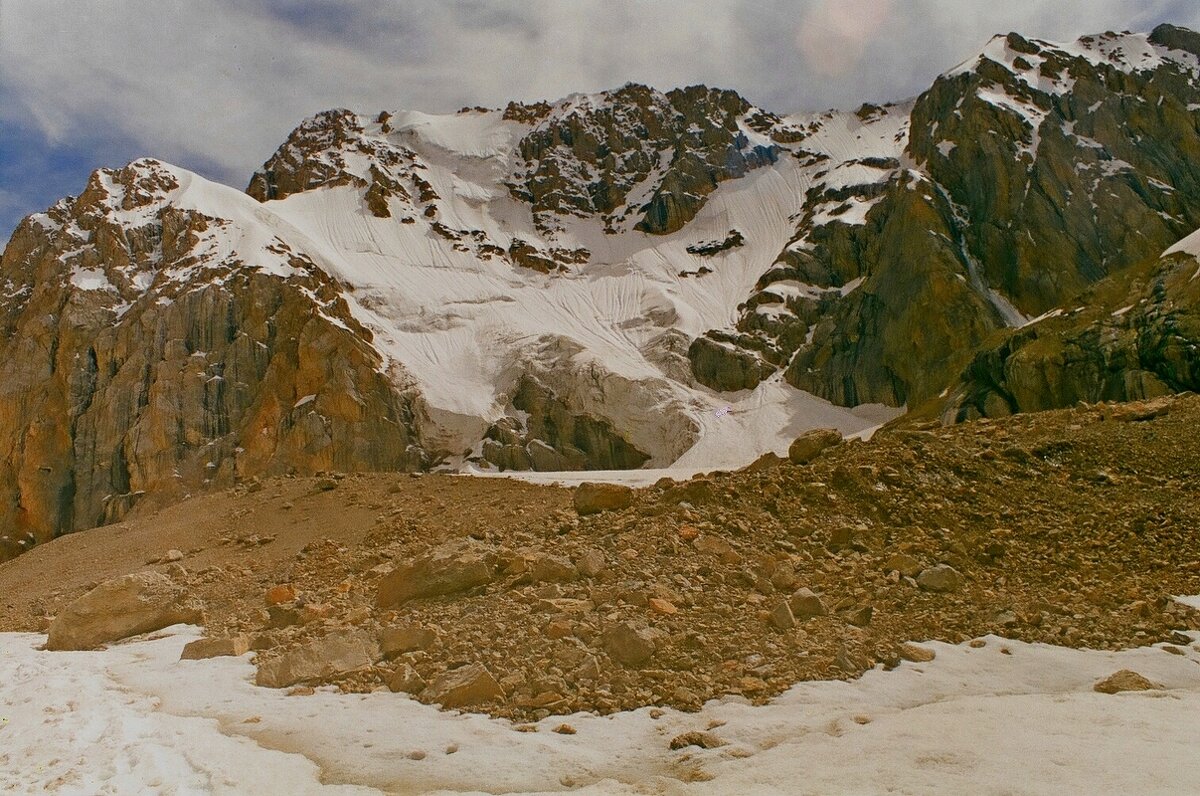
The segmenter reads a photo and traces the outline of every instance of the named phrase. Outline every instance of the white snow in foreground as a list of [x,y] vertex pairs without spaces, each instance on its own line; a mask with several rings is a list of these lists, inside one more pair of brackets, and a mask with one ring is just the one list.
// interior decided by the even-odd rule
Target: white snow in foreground
[[[800,683],[768,705],[755,707],[735,698],[710,702],[698,715],[668,711],[656,721],[647,709],[604,717],[578,715],[541,721],[538,733],[517,733],[508,722],[470,714],[444,713],[396,694],[342,695],[328,689],[303,697],[253,686],[251,658],[178,662],[179,650],[200,631],[180,626],[155,636],[93,653],[44,653],[42,634],[0,634],[0,789],[6,792],[113,793],[464,793],[563,792],[598,794],[966,793],[1041,794],[1110,792],[1177,793],[1193,790],[1200,777],[1200,642],[1175,655],[1157,647],[1118,652],[1080,651],[989,637],[981,649],[930,642],[938,657],[931,664],[904,664],[893,672],[874,670],[855,682]],[[1134,669],[1165,689],[1105,696],[1092,691],[1093,683],[1121,668]],[[671,737],[711,727],[728,745],[714,749],[669,750]],[[552,732],[564,719],[578,731],[574,736]]]

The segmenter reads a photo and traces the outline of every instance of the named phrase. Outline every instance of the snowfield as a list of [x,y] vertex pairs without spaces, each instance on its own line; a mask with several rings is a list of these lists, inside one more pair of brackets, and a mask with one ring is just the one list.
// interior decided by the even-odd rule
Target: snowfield
[[[397,694],[341,695],[327,688],[307,697],[254,686],[251,658],[178,661],[183,645],[201,634],[198,628],[180,626],[98,652],[44,652],[42,634],[0,634],[0,788],[9,793],[116,794],[139,792],[191,794],[442,793],[725,794],[938,793],[1028,794],[1193,792],[1200,777],[1200,632],[1182,654],[1168,654],[1161,646],[1117,652],[1081,651],[986,636],[984,648],[930,642],[936,661],[870,671],[858,681],[801,683],[765,706],[751,706],[737,697],[708,703],[697,715],[668,710],[655,720],[649,708],[603,717],[582,714],[543,720],[535,733],[514,731],[510,722],[434,709]],[[1163,686],[1162,690],[1106,695],[1093,692],[1094,682],[1126,667]],[[721,748],[669,750],[670,740],[680,733],[708,728],[726,743]],[[573,735],[552,732],[564,720],[578,731]]]

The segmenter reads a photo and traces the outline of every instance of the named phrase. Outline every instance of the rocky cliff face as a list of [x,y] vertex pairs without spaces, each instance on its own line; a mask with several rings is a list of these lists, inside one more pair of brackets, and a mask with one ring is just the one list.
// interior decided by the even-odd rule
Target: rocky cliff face
[[[856,174],[837,178],[850,164],[837,164],[810,190],[809,211],[800,220],[795,235],[746,307],[738,328],[759,338],[779,359],[792,358],[786,376],[792,384],[844,404],[877,401],[894,404],[919,402],[939,392],[964,364],[966,355],[996,329],[1013,326],[1065,302],[1093,283],[1158,253],[1200,223],[1200,141],[1195,108],[1200,107],[1194,34],[1164,25],[1151,35],[1105,34],[1062,46],[1011,35],[994,39],[979,57],[943,76],[911,106],[907,127],[897,135],[893,156],[858,160]],[[865,107],[858,114],[865,132],[896,110]]]
[[956,421],[1073,406],[1077,402],[1123,401],[1157,397],[1175,392],[1200,390],[1200,239],[1194,235],[1165,255],[1106,279],[1080,297],[1078,306],[1068,311],[1052,310],[1045,318],[1006,335],[976,354],[940,411],[945,420]]
[[205,486],[284,471],[416,469],[430,462],[414,432],[414,401],[383,374],[368,332],[351,317],[339,289],[326,273],[280,240],[264,238],[260,250],[224,235],[235,222],[177,206],[170,198],[184,189],[179,173],[146,159],[116,171],[96,171],[83,193],[21,223],[0,262],[3,291],[0,300],[0,483],[0,558],[59,534],[116,520],[146,493],[163,500]]

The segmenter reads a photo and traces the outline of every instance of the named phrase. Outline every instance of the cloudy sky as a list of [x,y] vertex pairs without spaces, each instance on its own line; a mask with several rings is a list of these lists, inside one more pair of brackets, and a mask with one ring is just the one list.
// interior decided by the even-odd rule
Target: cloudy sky
[[777,112],[847,107],[920,93],[938,73],[973,55],[993,33],[1017,30],[1028,36],[1061,40],[1107,30],[1148,30],[1163,20],[1200,29],[1200,4],[1192,0],[401,0],[391,3],[320,0],[106,0],[0,0],[0,238],[5,238],[20,218],[80,189],[92,168],[120,165],[142,155],[159,157],[240,188],[301,119],[324,108],[454,110],[466,105],[501,106],[511,99],[532,100],[611,88],[632,80],[663,88],[700,83],[736,89],[752,102]]

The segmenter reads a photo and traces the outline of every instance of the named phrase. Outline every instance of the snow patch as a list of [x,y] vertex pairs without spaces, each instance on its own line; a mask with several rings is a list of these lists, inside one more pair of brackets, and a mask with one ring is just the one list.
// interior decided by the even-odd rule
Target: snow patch
[[[1189,646],[1172,656],[1155,647],[1113,652],[1068,649],[986,636],[984,648],[926,642],[937,658],[928,664],[905,663],[890,673],[877,668],[856,681],[801,682],[766,705],[752,706],[739,696],[710,701],[695,715],[666,710],[656,721],[646,709],[600,717],[584,714],[542,720],[536,733],[517,733],[507,721],[437,710],[391,692],[345,695],[326,688],[304,698],[254,686],[250,657],[179,662],[181,647],[199,634],[196,629],[179,627],[147,640],[118,645],[101,652],[45,652],[41,634],[0,633],[0,735],[4,740],[0,786],[19,793],[50,789],[71,793],[168,791],[325,793],[434,792],[449,794],[558,792],[565,787],[584,794],[678,793],[697,794],[828,792],[978,792],[984,782],[1008,792],[1038,794],[1116,792],[1187,793],[1200,776],[1195,740],[1200,699],[1200,652]],[[1094,693],[1092,684],[1125,667],[1161,684],[1165,690],[1110,695]],[[678,733],[710,727],[727,745],[715,749],[672,752],[667,742]],[[574,736],[551,732],[563,720],[576,729]],[[1200,598],[1181,598],[1199,608]]]

